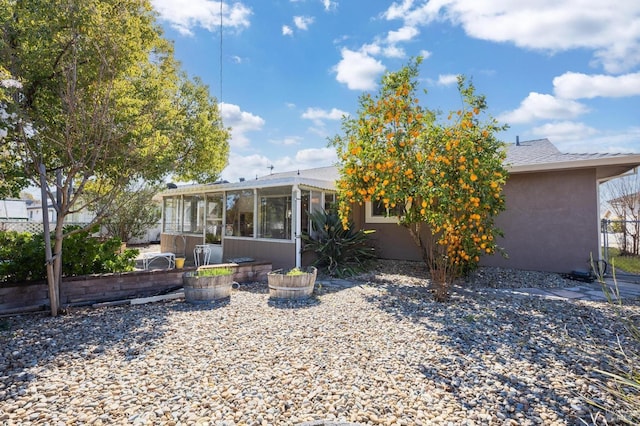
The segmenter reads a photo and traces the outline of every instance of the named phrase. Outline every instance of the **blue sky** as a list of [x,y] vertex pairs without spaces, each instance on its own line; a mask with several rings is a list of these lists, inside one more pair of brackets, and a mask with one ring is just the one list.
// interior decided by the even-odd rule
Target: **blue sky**
[[490,113],[511,128],[498,136],[505,141],[547,138],[565,152],[640,152],[640,2],[633,0],[493,0],[433,0],[429,1],[327,0],[226,1],[222,3],[222,49],[220,34],[220,2],[207,0],[152,0],[167,38],[174,41],[176,55],[189,75],[201,77],[219,101],[224,124],[233,129],[229,165],[221,176],[230,181],[269,174],[271,164],[276,172],[334,164],[336,151],[327,145],[327,140],[341,131],[340,119],[343,114],[357,114],[358,98],[364,92],[376,92],[382,73],[399,69],[412,57],[422,55],[425,59],[420,68],[420,84],[428,93],[421,96],[422,105],[446,112],[461,105],[454,79],[460,73],[472,79],[478,93],[486,95]]

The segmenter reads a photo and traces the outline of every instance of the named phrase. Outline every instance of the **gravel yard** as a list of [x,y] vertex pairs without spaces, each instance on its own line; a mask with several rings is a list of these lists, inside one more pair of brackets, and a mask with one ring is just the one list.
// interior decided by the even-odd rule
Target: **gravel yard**
[[[323,285],[311,300],[300,302],[270,302],[266,284],[241,285],[228,300],[209,306],[192,306],[180,300],[145,305],[102,308],[79,308],[56,318],[33,314],[0,320],[0,424],[140,424],[293,425],[303,423],[350,422],[371,425],[553,425],[590,423],[595,412],[580,395],[606,400],[591,380],[594,367],[607,369],[607,356],[615,350],[618,335],[627,347],[638,344],[626,341],[613,309],[604,303],[554,300],[486,293],[474,289],[522,284],[559,279],[551,275],[523,277],[512,271],[484,271],[467,290],[456,292],[449,304],[434,303],[424,285],[422,265],[406,263],[382,263],[375,273],[365,274],[350,286],[338,287]],[[640,315],[640,302],[629,302],[625,309]]]

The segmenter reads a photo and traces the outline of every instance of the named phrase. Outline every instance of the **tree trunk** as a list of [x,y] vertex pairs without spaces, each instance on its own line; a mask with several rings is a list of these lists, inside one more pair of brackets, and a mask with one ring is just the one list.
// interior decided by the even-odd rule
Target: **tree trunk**
[[433,292],[434,299],[438,302],[445,302],[449,300],[450,292],[450,271],[445,258],[437,252],[438,246],[433,236],[428,246],[421,235],[421,228],[420,224],[415,224],[415,227],[407,227],[414,242],[420,250],[422,258],[429,269],[431,285]]
[[45,244],[45,257],[47,276],[51,313],[52,316],[57,316],[60,308],[59,298],[60,300],[60,285],[62,274],[62,251],[64,215],[60,214],[61,209],[57,202],[54,206],[56,213],[56,222],[54,242],[54,247],[51,246],[51,236],[48,210],[49,200],[47,188],[46,173],[46,168],[44,164],[40,164],[39,168],[41,192],[41,202],[43,214],[43,236]]

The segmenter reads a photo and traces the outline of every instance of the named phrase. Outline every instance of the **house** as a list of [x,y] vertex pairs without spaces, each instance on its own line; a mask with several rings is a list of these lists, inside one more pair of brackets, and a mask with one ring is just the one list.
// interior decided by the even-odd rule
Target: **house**
[[[43,209],[42,204],[40,200],[34,200],[27,208],[29,221],[43,223]],[[48,203],[47,208],[48,219],[50,223],[54,223],[56,218],[56,212],[54,207]]]
[[27,200],[19,199],[4,199],[0,201],[0,220],[11,221],[28,221],[27,204]]
[[[506,208],[496,219],[497,226],[505,233],[498,243],[509,256],[494,255],[482,258],[482,265],[557,272],[566,272],[587,267],[591,254],[597,259],[600,255],[599,226],[599,184],[623,174],[640,165],[640,154],[574,154],[562,153],[546,139],[508,144],[506,164],[510,174],[504,189]],[[335,199],[335,182],[339,174],[334,166],[275,174],[244,182],[184,186],[164,191],[161,195],[163,202],[161,250],[181,253],[192,260],[195,245],[210,244],[217,260],[245,257],[271,261],[274,269],[303,265],[299,235],[310,228],[308,211],[328,207]],[[354,206],[353,219],[357,227],[376,230],[374,237],[379,256],[388,259],[420,260],[420,254],[406,230],[392,217],[386,217],[368,203],[362,206]]]
[[[78,212],[74,212],[67,215],[64,222],[67,224],[83,224],[90,223],[93,219],[93,215],[85,209]],[[29,221],[38,222],[43,222],[43,208],[41,200],[34,200],[27,208],[29,216]],[[57,217],[57,213],[53,205],[49,200],[47,207],[47,211],[50,223],[55,223]]]

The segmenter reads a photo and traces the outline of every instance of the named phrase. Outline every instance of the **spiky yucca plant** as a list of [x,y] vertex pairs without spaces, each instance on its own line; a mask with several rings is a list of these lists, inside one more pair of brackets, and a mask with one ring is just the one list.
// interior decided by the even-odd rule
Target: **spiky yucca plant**
[[367,269],[371,262],[376,259],[375,249],[370,245],[368,235],[375,231],[369,230],[354,230],[353,222],[349,222],[348,227],[345,229],[337,213],[332,211],[318,210],[310,213],[312,227],[311,232],[303,234],[301,238],[304,244],[303,251],[316,253],[317,258],[312,265],[325,270],[331,276],[342,277],[354,275]]

